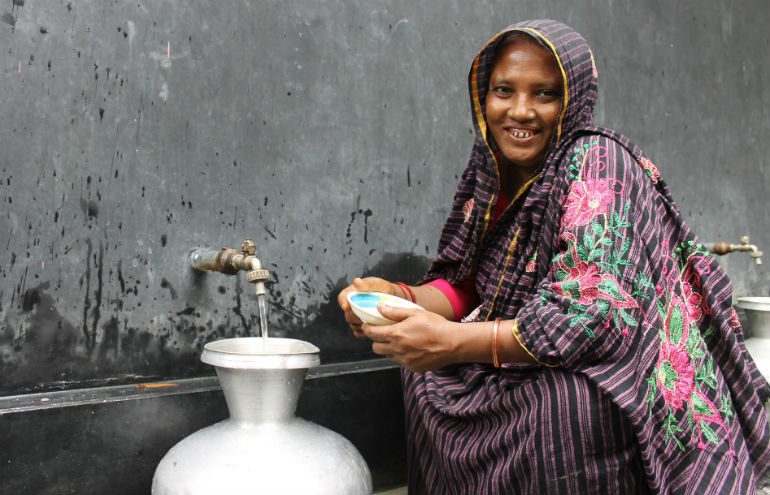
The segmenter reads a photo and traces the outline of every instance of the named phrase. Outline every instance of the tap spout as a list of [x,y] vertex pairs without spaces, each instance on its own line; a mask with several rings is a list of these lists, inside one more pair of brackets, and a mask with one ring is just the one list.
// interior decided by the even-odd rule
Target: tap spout
[[762,259],[763,253],[756,245],[750,244],[750,240],[749,236],[742,236],[740,240],[740,244],[733,244],[723,241],[704,244],[705,247],[714,254],[719,255],[724,255],[733,252],[747,252],[754,259],[756,264],[758,265],[762,264]]

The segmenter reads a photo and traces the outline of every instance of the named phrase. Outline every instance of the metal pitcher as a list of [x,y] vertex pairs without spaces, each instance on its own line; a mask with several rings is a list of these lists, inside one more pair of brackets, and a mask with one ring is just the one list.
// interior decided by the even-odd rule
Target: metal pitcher
[[319,348],[301,340],[251,337],[220,340],[205,345],[201,360],[215,367],[230,413],[230,418],[198,431],[184,439],[170,450],[157,467],[152,484],[152,495],[235,495],[276,494],[333,495],[369,495],[372,490],[371,474],[361,455],[351,443],[339,434],[295,416],[295,411],[307,370],[320,364]]

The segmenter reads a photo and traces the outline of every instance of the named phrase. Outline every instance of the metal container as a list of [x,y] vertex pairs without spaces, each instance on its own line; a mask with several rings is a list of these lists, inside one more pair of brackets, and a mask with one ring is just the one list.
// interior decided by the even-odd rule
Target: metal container
[[745,311],[749,333],[755,338],[770,339],[770,297],[739,297],[737,300],[737,306]]
[[[745,312],[747,323],[747,333],[752,336],[744,341],[748,352],[752,357],[759,371],[766,379],[770,381],[770,297],[739,297],[737,300],[737,306]],[[770,401],[765,404],[765,409],[770,417]]]
[[319,365],[319,349],[308,342],[290,339],[252,337],[221,340],[206,344],[201,360],[215,367],[230,413],[230,418],[203,429],[182,440],[168,452],[157,467],[152,484],[152,495],[236,495],[277,494],[329,495],[369,495],[373,488],[368,467],[355,447],[341,435],[294,415],[307,369]]

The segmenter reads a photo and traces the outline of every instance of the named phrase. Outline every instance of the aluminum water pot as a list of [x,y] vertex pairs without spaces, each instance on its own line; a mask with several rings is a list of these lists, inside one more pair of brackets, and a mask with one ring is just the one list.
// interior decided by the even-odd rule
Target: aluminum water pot
[[319,349],[308,342],[291,339],[269,338],[264,345],[261,337],[220,340],[205,344],[201,360],[215,367],[230,413],[230,418],[198,431],[182,440],[168,452],[157,467],[152,484],[152,495],[241,495],[272,494],[332,495],[369,495],[372,490],[371,474],[361,455],[351,443],[339,434],[295,416],[296,407],[308,368],[320,365]]

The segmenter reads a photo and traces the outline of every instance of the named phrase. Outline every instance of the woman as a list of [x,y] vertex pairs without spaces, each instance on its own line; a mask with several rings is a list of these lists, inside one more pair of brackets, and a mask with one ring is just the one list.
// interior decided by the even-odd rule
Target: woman
[[[477,138],[441,237],[438,256],[420,286],[412,287],[375,278],[357,279],[340,294],[339,302],[355,334],[371,338],[373,351],[402,364],[407,418],[410,493],[452,494],[631,493],[749,494],[770,461],[770,436],[763,408],[770,389],[747,354],[737,318],[731,306],[731,288],[723,272],[686,225],[653,163],[622,135],[591,125],[598,78],[590,49],[582,37],[564,24],[548,20],[519,23],[496,35],[475,58],[468,79]],[[387,326],[364,326],[351,312],[344,297],[351,290],[386,292],[418,302],[426,311],[380,307],[383,316],[399,323]]]

